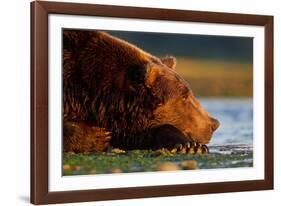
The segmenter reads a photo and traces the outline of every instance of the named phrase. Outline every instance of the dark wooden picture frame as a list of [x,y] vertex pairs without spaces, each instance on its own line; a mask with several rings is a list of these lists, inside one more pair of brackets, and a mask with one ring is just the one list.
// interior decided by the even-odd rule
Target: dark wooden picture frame
[[[164,9],[142,8],[70,3],[48,2],[35,1],[31,3],[31,203],[36,204],[61,203],[100,200],[108,200],[132,198],[157,197],[182,195],[229,192],[259,190],[273,189],[273,81],[273,16],[239,14],[206,12],[175,10]],[[264,135],[265,141],[264,152],[265,150],[264,164],[265,168],[264,172],[265,176],[264,180],[239,181],[211,183],[189,184],[156,186],[125,188],[84,190],[52,192],[48,190],[48,86],[48,14],[61,14],[112,17],[146,19],[177,21],[184,21],[225,24],[250,25],[263,26],[265,29],[265,49],[264,53],[265,61],[265,77],[264,81],[265,87],[265,100],[264,104],[265,108],[265,131]]]

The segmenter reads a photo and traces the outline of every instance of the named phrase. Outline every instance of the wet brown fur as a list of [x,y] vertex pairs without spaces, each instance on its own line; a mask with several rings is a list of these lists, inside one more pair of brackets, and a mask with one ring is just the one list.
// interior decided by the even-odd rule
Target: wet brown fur
[[[168,147],[177,143],[187,141],[191,136],[193,117],[175,111],[177,107],[186,107],[186,103],[180,102],[183,98],[194,98],[188,86],[174,71],[174,59],[168,58],[161,60],[124,41],[102,32],[74,30],[63,30],[63,91],[64,121],[64,150],[80,152],[87,151],[104,151],[108,145],[125,149],[136,149]],[[211,128],[212,120],[203,109],[195,114],[203,118],[198,120],[197,128],[207,127],[206,131],[199,133],[197,140],[204,142],[209,141],[213,132]],[[157,137],[159,130],[162,126],[162,130],[176,131],[170,133],[166,139]],[[112,132],[112,137],[109,141],[107,131]],[[191,108],[199,111],[201,107],[197,104],[198,108]],[[173,135],[179,137],[171,141]],[[103,128],[98,133],[96,128]],[[205,133],[206,139],[200,136]],[[185,109],[179,111],[183,111],[192,114]],[[173,108],[171,102],[175,104]]]

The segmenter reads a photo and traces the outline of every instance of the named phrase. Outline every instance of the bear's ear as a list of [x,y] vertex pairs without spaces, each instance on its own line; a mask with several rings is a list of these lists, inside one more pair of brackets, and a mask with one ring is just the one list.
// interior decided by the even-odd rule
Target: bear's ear
[[162,63],[169,67],[169,68],[174,70],[176,66],[176,58],[172,56],[167,56],[169,57],[165,57],[161,59]]
[[150,88],[154,85],[155,80],[160,76],[162,72],[160,68],[156,66],[150,65],[150,63],[147,67],[146,71],[146,75],[145,82],[146,86]]

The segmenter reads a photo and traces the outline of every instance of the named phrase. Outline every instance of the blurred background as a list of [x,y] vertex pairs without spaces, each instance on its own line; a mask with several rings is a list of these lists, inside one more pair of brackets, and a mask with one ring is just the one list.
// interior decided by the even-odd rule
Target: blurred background
[[221,36],[199,35],[161,33],[139,32],[115,31],[105,31],[112,35],[121,38],[158,57],[162,57],[170,55],[177,58],[177,65],[176,70],[190,85],[196,97],[252,97],[253,93],[253,38],[249,37],[233,37]]

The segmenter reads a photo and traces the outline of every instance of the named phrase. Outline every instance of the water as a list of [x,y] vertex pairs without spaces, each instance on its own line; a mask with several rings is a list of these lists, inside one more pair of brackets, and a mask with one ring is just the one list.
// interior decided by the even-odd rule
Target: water
[[209,145],[211,151],[221,153],[246,152],[252,152],[253,148],[253,104],[252,99],[240,99],[199,99],[202,105],[211,115],[219,120],[221,124],[217,131],[214,134]]

